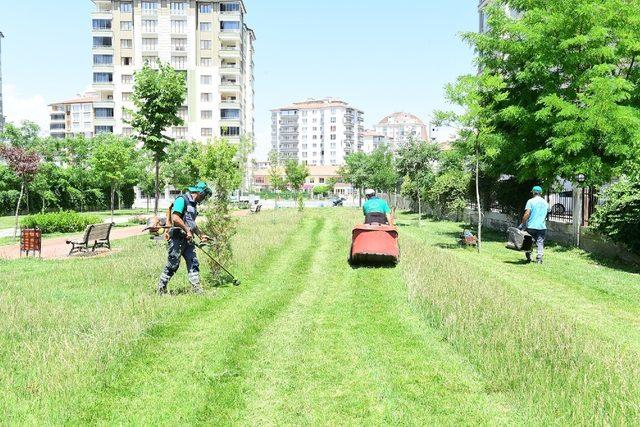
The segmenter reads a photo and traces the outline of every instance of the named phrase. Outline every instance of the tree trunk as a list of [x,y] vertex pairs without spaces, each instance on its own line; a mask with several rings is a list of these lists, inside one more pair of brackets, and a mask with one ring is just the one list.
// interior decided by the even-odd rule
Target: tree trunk
[[19,212],[20,204],[21,204],[24,193],[25,185],[24,180],[21,185],[21,188],[19,197],[16,208],[15,215],[14,239],[17,238],[17,234],[19,226]]
[[419,212],[418,225],[421,226],[422,222],[422,211],[421,196],[419,190],[418,193],[418,204]]
[[25,198],[27,211],[27,215],[30,215],[30,205],[29,200],[30,196],[29,191],[27,186],[25,184]]
[[115,195],[115,187],[112,183],[111,188],[111,195],[110,199],[111,203],[110,202],[111,210],[111,221],[113,224],[114,220],[114,215]]
[[477,249],[479,253],[481,251],[482,239],[482,220],[483,222],[480,197],[479,180],[479,149],[476,144],[476,154],[475,177],[476,197],[478,217],[478,234]]
[[362,188],[360,188],[358,189],[359,195],[359,207],[362,207]]
[[159,207],[159,199],[160,195],[159,182],[159,169],[160,163],[158,159],[156,159],[155,162],[155,191],[154,212],[154,216],[156,216],[157,218]]
[[121,190],[119,190],[117,191],[118,205],[118,210],[122,210],[122,204],[121,206],[122,200],[122,195]]

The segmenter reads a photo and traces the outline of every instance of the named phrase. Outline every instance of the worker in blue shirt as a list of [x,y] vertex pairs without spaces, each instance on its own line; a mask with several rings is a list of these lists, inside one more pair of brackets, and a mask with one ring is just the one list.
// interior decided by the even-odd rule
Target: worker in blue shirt
[[377,197],[375,190],[371,189],[368,189],[364,192],[367,199],[363,206],[363,212],[365,216],[365,223],[368,224],[376,223],[383,224],[389,224],[394,225],[394,218],[391,210],[387,202],[383,199]]
[[188,275],[188,279],[195,293],[202,295],[203,291],[200,281],[199,264],[195,249],[194,234],[198,236],[203,243],[211,239],[200,231],[196,223],[196,219],[198,215],[197,206],[212,195],[212,191],[203,181],[193,187],[189,187],[188,191],[177,197],[170,209],[170,227],[167,238],[169,242],[167,263],[159,279],[157,290],[159,295],[168,293],[167,287],[170,280],[178,269],[181,256],[185,259]]
[[[520,229],[525,229],[532,237],[537,249],[537,263],[542,264],[544,249],[544,243],[546,236],[546,221],[549,211],[549,203],[542,197],[543,189],[539,186],[534,186],[532,190],[533,197],[529,199],[526,205],[525,210]],[[528,262],[532,262],[532,251],[526,252],[526,258]]]

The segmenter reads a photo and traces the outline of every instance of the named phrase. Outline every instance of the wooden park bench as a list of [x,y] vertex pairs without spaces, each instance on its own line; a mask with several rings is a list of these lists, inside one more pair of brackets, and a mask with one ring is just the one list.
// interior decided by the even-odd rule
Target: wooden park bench
[[256,214],[260,212],[262,207],[262,204],[255,204],[257,205],[252,205],[250,208],[251,213]]
[[70,240],[65,243],[72,245],[69,255],[79,252],[88,251],[90,246],[93,252],[97,248],[103,247],[111,250],[110,239],[110,233],[114,223],[104,223],[102,224],[95,224],[87,226],[84,232],[83,238],[80,240]]

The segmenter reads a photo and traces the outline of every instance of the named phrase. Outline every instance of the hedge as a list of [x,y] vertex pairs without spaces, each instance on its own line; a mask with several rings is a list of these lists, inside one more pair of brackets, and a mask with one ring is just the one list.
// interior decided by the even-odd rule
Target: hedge
[[21,220],[21,227],[32,228],[40,228],[43,233],[65,233],[83,231],[88,225],[102,223],[103,221],[101,217],[96,215],[88,215],[70,211],[61,211],[61,212],[37,214],[28,216]]

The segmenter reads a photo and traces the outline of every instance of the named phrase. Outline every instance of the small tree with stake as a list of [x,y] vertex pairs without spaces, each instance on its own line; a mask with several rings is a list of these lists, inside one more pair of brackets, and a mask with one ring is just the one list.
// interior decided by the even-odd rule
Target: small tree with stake
[[4,159],[10,169],[21,181],[21,185],[20,194],[16,205],[15,216],[14,238],[17,238],[17,231],[19,227],[19,216],[20,206],[24,196],[28,184],[38,172],[40,161],[40,157],[35,153],[30,152],[18,146],[0,146],[0,158]]
[[155,166],[155,191],[154,214],[157,215],[160,190],[160,164],[166,156],[165,148],[174,140],[163,134],[168,127],[182,125],[183,121],[177,114],[186,97],[186,86],[184,74],[175,70],[167,64],[159,64],[159,69],[155,70],[147,64],[139,71],[135,73],[135,81],[132,99],[136,110],[131,112],[132,118],[129,122],[136,131],[145,148],[152,153]]
[[459,77],[455,84],[447,85],[446,90],[446,96],[449,102],[462,108],[462,112],[436,112],[436,126],[450,126],[456,128],[459,136],[458,140],[454,143],[454,147],[464,153],[471,161],[475,177],[475,184],[478,221],[478,239],[477,250],[481,251],[482,237],[482,212],[480,192],[480,172],[482,163],[495,154],[495,148],[499,139],[495,132],[494,119],[491,106],[504,100],[506,96],[503,91],[504,83],[501,77],[484,73],[480,75],[468,75]]
[[309,175],[309,170],[307,166],[303,164],[300,164],[293,160],[289,160],[285,165],[285,173],[287,182],[290,186],[296,193],[296,198],[298,202],[298,208],[301,212],[304,208],[304,203],[302,195],[300,191],[306,179]]

